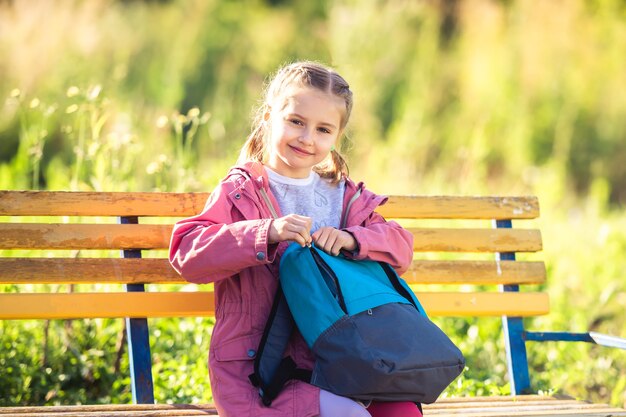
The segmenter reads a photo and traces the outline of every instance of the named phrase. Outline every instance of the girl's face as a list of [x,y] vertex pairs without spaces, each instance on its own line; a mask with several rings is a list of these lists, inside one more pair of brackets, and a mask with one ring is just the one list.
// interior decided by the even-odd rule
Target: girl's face
[[345,104],[342,98],[311,88],[299,87],[290,89],[271,106],[266,118],[270,125],[269,134],[267,166],[281,175],[293,178],[305,178],[309,176],[313,166],[317,165],[326,158],[342,133],[340,129],[342,117],[345,112]]

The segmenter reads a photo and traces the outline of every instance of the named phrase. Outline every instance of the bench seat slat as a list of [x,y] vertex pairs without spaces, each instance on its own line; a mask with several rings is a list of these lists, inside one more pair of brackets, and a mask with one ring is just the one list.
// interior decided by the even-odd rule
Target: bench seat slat
[[[592,404],[577,400],[561,399],[545,396],[530,395],[526,396],[472,397],[443,398],[432,404],[423,405],[425,414],[443,417],[450,417],[463,415],[500,417],[511,416],[523,417],[540,416],[574,416],[578,417],[587,416],[593,417],[626,416],[626,410],[599,404]],[[217,412],[213,404],[176,404],[172,405],[164,404],[113,404],[107,405],[46,406],[26,407],[10,407],[0,408],[0,414],[4,417],[82,417],[111,415],[120,416],[153,416],[164,417],[173,415],[196,416],[217,416]]]
[[[209,291],[195,292],[95,293],[18,293],[0,294],[0,319],[44,319],[139,317],[163,317],[214,316],[214,304],[213,293]],[[503,315],[522,316],[532,316],[546,314],[550,308],[546,293],[483,293],[417,292],[417,296],[430,316],[498,316]]]
[[[169,245],[173,225],[133,224],[105,224],[23,223],[0,223],[0,249],[166,249]],[[456,229],[434,228],[408,228],[414,235],[414,252],[533,252],[542,250],[541,234],[539,230],[513,229]]]
[[[17,284],[26,284],[35,282],[43,284],[118,283],[124,284],[141,283],[167,283],[176,284],[185,282],[171,267],[167,259],[156,258],[0,258],[0,283]],[[402,277],[408,282],[415,284],[472,284],[476,285],[503,284],[537,284],[545,282],[546,274],[544,262],[500,261],[450,261],[414,260],[410,268]]]
[[[185,217],[197,214],[202,210],[210,194],[208,192],[198,193],[134,192],[61,192],[39,191],[0,191],[0,216],[146,216]],[[389,196],[389,201],[378,210],[384,216],[390,218],[457,219],[530,219],[539,217],[539,200],[533,196],[510,197],[434,196]]]

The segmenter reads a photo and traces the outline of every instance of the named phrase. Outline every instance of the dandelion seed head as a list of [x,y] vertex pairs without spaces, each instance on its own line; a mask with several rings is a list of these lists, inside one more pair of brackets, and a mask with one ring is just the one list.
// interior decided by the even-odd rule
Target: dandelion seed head
[[88,100],[92,101],[96,99],[100,94],[102,89],[101,85],[97,84],[97,85],[91,87],[88,92],[87,95]]
[[66,110],[66,113],[69,114],[73,113],[77,111],[79,107],[77,104],[73,104],[69,106],[68,106]]
[[189,118],[195,118],[199,116],[200,115],[200,111],[199,108],[195,107],[193,107],[188,111],[187,116]]
[[206,112],[201,116],[200,121],[200,123],[203,124],[207,123],[208,121],[211,117],[211,113],[207,112]]
[[157,128],[162,128],[166,127],[169,121],[169,119],[167,116],[163,115],[162,115],[157,119],[156,124]]
[[67,97],[73,97],[79,94],[80,93],[80,89],[79,88],[75,86],[70,86],[72,87],[69,87],[66,93]]
[[30,102],[29,106],[32,110],[33,109],[37,108],[40,104],[41,103],[39,99],[37,98],[33,98]]
[[146,168],[146,173],[150,175],[152,175],[159,171],[159,166],[158,162],[150,162]]
[[21,95],[21,91],[17,88],[15,88],[11,90],[10,95],[11,98],[19,98]]

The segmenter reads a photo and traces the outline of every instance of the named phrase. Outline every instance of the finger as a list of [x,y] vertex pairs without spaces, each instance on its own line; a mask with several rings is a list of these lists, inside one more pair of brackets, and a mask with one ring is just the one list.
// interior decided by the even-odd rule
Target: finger
[[306,216],[294,215],[290,215],[291,219],[290,219],[293,224],[297,224],[302,226],[308,230],[309,232],[312,226],[312,218]]
[[339,253],[334,250],[335,245],[338,243],[338,235],[334,229],[328,233],[327,238],[324,244],[324,251],[329,254],[334,256],[338,254]]
[[306,245],[306,241],[302,236],[302,235],[296,232],[290,232],[288,241],[289,240],[293,241],[297,243],[302,247],[305,247]]
[[285,240],[292,241],[297,243],[302,247],[306,246],[306,240],[299,232],[290,230],[285,232]]
[[341,239],[338,239],[334,241],[334,242],[331,249],[331,254],[335,256],[338,256],[343,248],[344,245],[343,244],[340,240]]
[[301,235],[304,240],[307,244],[312,241],[310,233],[311,225],[311,218],[303,216],[291,215],[289,221],[289,230],[297,233]]
[[315,242],[316,246],[323,250],[325,250],[326,245],[329,237],[329,233],[330,231],[328,227],[324,227],[319,229],[315,232],[313,237]]
[[332,255],[335,256],[339,255],[340,251],[343,246],[341,239],[341,237],[339,231],[337,231],[331,235],[327,243],[328,252]]
[[305,244],[306,245],[308,245],[311,240],[311,235],[310,237],[309,229],[304,226],[300,225],[292,225],[292,230],[300,236]]

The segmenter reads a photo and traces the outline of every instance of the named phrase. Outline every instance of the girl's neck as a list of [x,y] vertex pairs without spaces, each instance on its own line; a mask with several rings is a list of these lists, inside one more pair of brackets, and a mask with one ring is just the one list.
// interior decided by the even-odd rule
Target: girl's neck
[[298,177],[298,178],[283,175],[275,171],[271,167],[265,166],[269,179],[277,182],[285,184],[300,185],[308,185],[312,183],[315,177],[316,173],[312,170],[310,171],[308,176],[303,178]]

